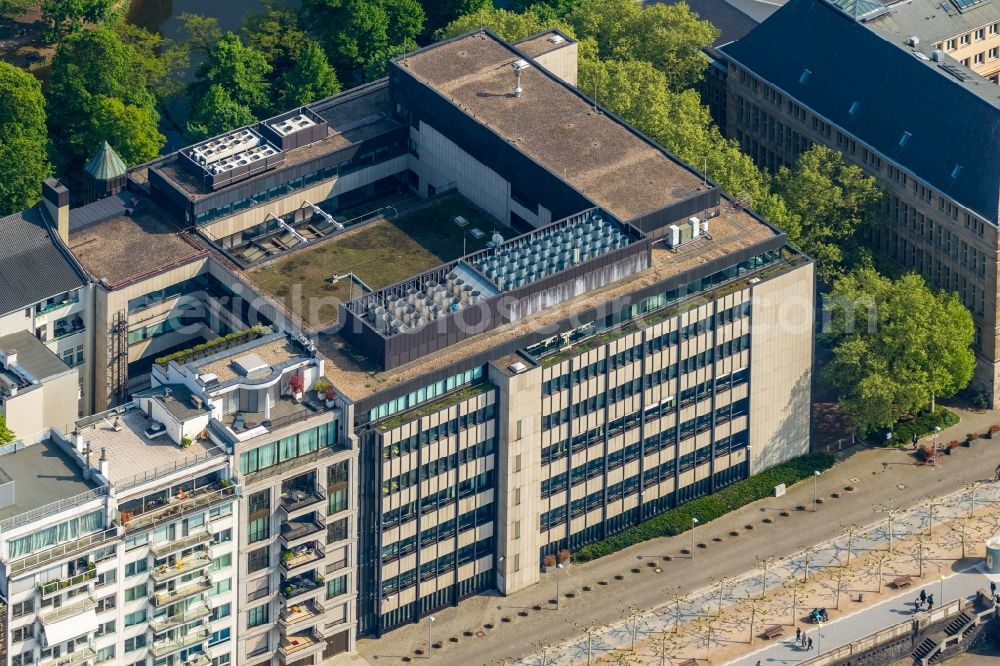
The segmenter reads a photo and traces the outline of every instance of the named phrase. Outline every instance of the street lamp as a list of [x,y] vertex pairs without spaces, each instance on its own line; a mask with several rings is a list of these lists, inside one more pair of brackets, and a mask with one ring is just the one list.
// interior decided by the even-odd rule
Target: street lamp
[[935,456],[934,457],[934,464],[935,468],[938,464],[939,452],[939,435],[941,431],[941,426],[935,426],[934,449]]
[[817,483],[820,473],[818,470],[814,472],[814,490],[813,511],[816,512],[817,510],[817,501],[818,497],[817,490]]
[[427,652],[427,659],[431,659],[432,643],[432,624],[436,621],[435,617],[431,615],[432,616],[428,616],[427,633],[428,631]]
[[939,605],[943,605],[944,603],[943,584],[944,586],[945,576],[941,574],[940,579],[940,598]]
[[818,649],[817,656],[821,655],[822,651],[821,640],[822,642],[822,632],[823,624],[821,620],[818,624],[818,634],[817,647]]
[[694,559],[695,547],[695,527],[699,522],[696,517],[692,517],[691,540],[691,558]]
[[556,568],[556,609],[558,612],[560,600],[560,570],[564,568],[564,563],[557,563]]

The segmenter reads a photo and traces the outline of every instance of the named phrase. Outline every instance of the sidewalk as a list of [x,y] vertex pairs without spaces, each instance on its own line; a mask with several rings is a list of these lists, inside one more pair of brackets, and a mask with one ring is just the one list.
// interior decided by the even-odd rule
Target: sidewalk
[[[991,477],[1000,460],[1000,441],[990,441],[971,449],[960,448],[953,456],[943,456],[938,467],[915,466],[912,452],[880,449],[862,450],[818,478],[817,491],[823,503],[812,513],[813,484],[807,481],[794,486],[784,497],[764,499],[698,528],[695,539],[701,543],[693,559],[679,551],[690,547],[691,533],[652,540],[590,563],[562,570],[560,610],[547,602],[555,597],[555,574],[542,575],[538,584],[509,596],[481,595],[462,601],[458,607],[436,611],[432,638],[442,646],[433,650],[432,661],[439,664],[492,664],[503,658],[521,658],[537,652],[541,645],[558,645],[580,634],[579,625],[608,626],[623,620],[631,604],[643,610],[663,607],[667,587],[679,587],[686,593],[706,587],[712,579],[741,575],[756,568],[755,555],[784,557],[801,550],[803,546],[830,540],[850,524],[869,525],[879,520],[872,508],[892,501],[904,507],[918,504],[929,495],[946,495],[970,481]],[[359,640],[357,663],[397,664],[418,658],[414,650],[427,650],[426,623],[398,628],[380,639]],[[963,413],[964,422],[941,433],[941,440],[963,439],[966,432],[985,429],[1000,419],[996,413]]]
[[821,630],[816,627],[808,627],[807,635],[813,638],[815,648],[810,652],[795,644],[794,636],[777,642],[729,663],[735,666],[753,666],[758,662],[775,666],[795,664],[869,635],[879,630],[898,624],[914,617],[919,613],[914,610],[913,601],[922,589],[935,596],[935,605],[942,605],[957,598],[971,603],[975,598],[976,590],[989,587],[990,578],[982,573],[977,566],[946,577],[943,583],[939,581],[906,590],[889,599],[869,608],[850,614],[824,625]]

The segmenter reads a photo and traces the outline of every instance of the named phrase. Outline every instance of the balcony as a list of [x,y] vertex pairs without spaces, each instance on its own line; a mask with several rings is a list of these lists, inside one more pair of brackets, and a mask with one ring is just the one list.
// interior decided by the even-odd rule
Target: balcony
[[180,666],[210,666],[212,662],[211,654],[207,652],[201,652],[190,657],[185,662],[180,662]]
[[73,294],[67,294],[61,297],[50,299],[44,303],[40,303],[35,306],[36,315],[43,315],[67,307],[77,304],[80,301],[78,292]]
[[193,632],[189,632],[176,638],[159,641],[154,641],[151,646],[151,651],[154,657],[158,658],[162,658],[181,650],[198,644],[208,640],[211,632],[206,628],[202,628]]
[[324,583],[315,579],[311,576],[304,575],[288,579],[282,583],[282,594],[288,603],[302,600],[305,596],[314,592],[322,588]]
[[86,612],[97,607],[97,602],[92,598],[86,597],[72,603],[48,610],[42,612],[41,617],[43,624],[55,623],[75,616]]
[[152,575],[153,580],[157,582],[162,582],[192,571],[205,568],[211,564],[212,558],[207,548],[202,548],[190,554],[183,558],[179,557],[174,564],[164,564],[157,567],[153,570]]
[[127,533],[151,527],[165,519],[175,520],[193,512],[203,511],[210,506],[233,497],[237,494],[237,486],[231,485],[224,487],[209,487],[185,494],[183,498],[179,497],[171,497],[168,502],[138,515],[121,514],[121,521]]
[[212,536],[208,529],[198,530],[182,538],[155,543],[150,546],[151,550],[156,557],[163,557],[171,553],[194,547],[200,544],[207,543],[211,540]]
[[195,608],[190,608],[184,611],[153,618],[149,625],[156,634],[184,624],[208,617],[211,613],[211,608],[207,605],[202,605]]
[[62,592],[71,590],[82,586],[96,577],[96,570],[91,569],[78,575],[65,579],[59,579],[46,582],[39,585],[44,599]]
[[281,505],[285,512],[291,517],[293,513],[309,507],[313,506],[326,500],[326,494],[324,490],[318,487],[300,489],[296,488],[287,490],[283,490],[281,497]]
[[[9,565],[11,573],[17,573],[29,568],[39,567],[47,562],[67,558],[82,552],[95,549],[105,544],[120,541],[119,528],[116,526],[105,531],[63,544],[21,559],[16,560]],[[0,529],[11,529],[0,525]]]
[[85,327],[82,317],[78,315],[74,315],[56,321],[54,327],[54,331],[52,340],[58,340],[84,331]]
[[321,560],[326,556],[320,545],[318,540],[309,543],[301,545],[296,548],[282,551],[281,558],[281,565],[287,572],[291,572]]
[[96,651],[93,646],[88,645],[73,652],[49,659],[38,662],[42,666],[73,666],[91,661],[96,658]]
[[279,649],[280,654],[285,657],[293,655],[297,657],[316,648],[323,649],[324,645],[324,638],[318,630],[314,629],[308,632],[298,634],[294,634],[281,638]]
[[282,627],[289,628],[293,628],[304,625],[310,622],[317,621],[323,617],[324,611],[315,601],[310,600],[306,602],[298,604],[291,604],[287,606],[286,610],[279,615],[279,623]]
[[284,521],[281,527],[281,540],[286,548],[291,549],[302,544],[304,540],[314,535],[322,532],[325,528],[323,522],[313,515],[308,515],[301,518]]
[[169,591],[165,591],[154,594],[153,604],[157,607],[164,607],[188,597],[203,593],[211,589],[212,583],[206,578],[193,581]]

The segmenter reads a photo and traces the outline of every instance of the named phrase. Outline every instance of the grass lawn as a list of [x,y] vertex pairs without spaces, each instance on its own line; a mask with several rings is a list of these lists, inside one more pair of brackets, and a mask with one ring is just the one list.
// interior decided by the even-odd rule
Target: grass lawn
[[[479,228],[486,236],[478,240],[467,234],[466,253],[484,248],[494,229],[500,226],[493,218],[458,194],[440,199],[420,208],[403,213],[393,220],[379,220],[330,240],[293,253],[253,272],[249,276],[261,289],[290,306],[294,285],[301,285],[303,317],[311,326],[325,327],[337,321],[337,303],[362,295],[356,284],[352,289],[347,279],[335,284],[327,283],[327,278],[352,272],[373,290],[394,284],[463,255],[463,229],[453,224],[454,217],[461,215],[471,223],[464,230]],[[314,298],[324,300],[313,317],[310,304]]]

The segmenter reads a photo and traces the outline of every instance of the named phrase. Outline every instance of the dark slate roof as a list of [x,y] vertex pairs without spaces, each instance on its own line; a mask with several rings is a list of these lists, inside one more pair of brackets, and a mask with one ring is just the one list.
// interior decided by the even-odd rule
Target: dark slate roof
[[19,331],[6,336],[0,337],[0,350],[7,351],[12,350],[18,352],[17,365],[25,370],[40,382],[63,374],[70,371],[69,367],[52,351],[32,334],[26,331]]
[[85,281],[72,262],[60,249],[52,236],[40,208],[36,207],[0,219],[0,314],[4,314],[26,307],[55,295],[82,287]]
[[996,224],[1000,207],[1000,150],[1000,114],[994,85],[968,72],[964,83],[945,72],[937,63],[916,57],[909,50],[891,42],[821,0],[791,0],[743,39],[720,48],[723,53],[835,124],[842,127],[931,186]]
[[724,0],[655,0],[646,4],[658,3],[672,5],[684,2],[688,5],[690,9],[702,19],[711,22],[720,32],[719,37],[713,42],[713,46],[719,46],[742,38],[757,26],[758,22],[739,9]]

